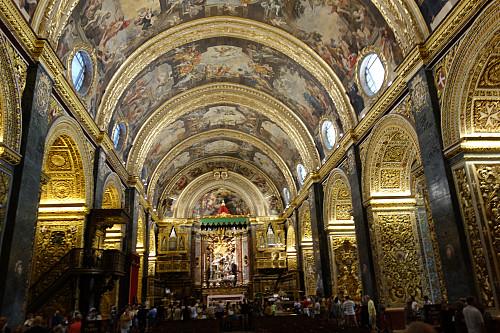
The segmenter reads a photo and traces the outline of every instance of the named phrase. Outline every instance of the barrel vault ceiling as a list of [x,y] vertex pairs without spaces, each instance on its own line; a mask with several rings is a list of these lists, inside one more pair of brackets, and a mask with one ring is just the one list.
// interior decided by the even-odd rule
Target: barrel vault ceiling
[[118,125],[124,135],[115,150],[130,174],[141,178],[145,186],[144,194],[164,217],[190,217],[213,214],[207,204],[224,198],[229,201],[233,213],[258,215],[279,215],[286,206],[285,187],[293,201],[302,186],[297,174],[297,165],[302,163],[307,173],[316,171],[337,146],[327,149],[323,142],[321,124],[325,119],[334,123],[337,139],[356,125],[376,99],[368,97],[360,89],[356,69],[362,54],[375,49],[382,55],[388,72],[387,83],[394,78],[394,71],[410,48],[427,37],[436,15],[448,1],[379,0],[201,0],[41,0],[24,2],[15,1],[36,32],[50,41],[67,70],[70,83],[71,60],[77,50],[87,50],[93,63],[92,79],[87,93],[78,95],[99,127],[112,138]]

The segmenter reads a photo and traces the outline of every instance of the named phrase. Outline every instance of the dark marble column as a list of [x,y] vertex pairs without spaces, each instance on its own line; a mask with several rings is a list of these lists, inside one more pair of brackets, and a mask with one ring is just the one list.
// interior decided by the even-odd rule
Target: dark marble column
[[442,136],[440,130],[440,109],[436,90],[431,72],[421,68],[409,82],[410,93],[424,172],[435,229],[438,242],[443,272],[449,300],[453,302],[467,295],[478,295],[472,274],[473,270],[467,246],[466,232],[462,221],[450,166],[443,154]]
[[131,252],[135,251],[137,232],[138,219],[140,206],[139,205],[139,191],[134,187],[130,187],[125,190],[125,208],[132,220],[127,224],[124,238],[122,250],[125,254],[125,276],[119,279],[119,307],[121,308],[128,304],[129,300],[130,276],[131,256]]
[[352,205],[357,245],[360,264],[363,292],[365,295],[369,295],[378,304],[378,291],[374,266],[369,228],[369,223],[363,202],[362,191],[362,176],[361,163],[358,146],[352,144],[347,150],[347,174],[351,192]]
[[150,229],[152,226],[151,221],[151,212],[147,209],[145,216],[145,231],[144,229],[145,235],[144,252],[142,265],[140,269],[142,270],[142,285],[141,294],[142,298],[139,302],[143,303],[146,301],[147,293],[147,284],[149,264],[150,239]]
[[97,209],[101,209],[105,190],[104,186],[105,178],[105,167],[106,155],[104,149],[101,147],[97,147],[94,154],[94,169],[93,173],[94,177],[94,199],[93,208]]
[[21,162],[15,168],[7,217],[4,229],[4,239],[2,245],[0,261],[0,313],[8,318],[13,328],[22,323],[24,307],[28,297],[29,278],[38,212],[40,185],[45,143],[48,129],[48,113],[53,83],[41,65],[29,67],[22,99],[22,134],[20,152],[22,156]]
[[310,213],[311,221],[311,228],[313,240],[313,247],[316,278],[316,292],[318,296],[330,296],[333,290],[332,287],[332,281],[327,234],[324,229],[323,208],[323,199],[324,195],[322,185],[321,183],[314,183],[309,190]]

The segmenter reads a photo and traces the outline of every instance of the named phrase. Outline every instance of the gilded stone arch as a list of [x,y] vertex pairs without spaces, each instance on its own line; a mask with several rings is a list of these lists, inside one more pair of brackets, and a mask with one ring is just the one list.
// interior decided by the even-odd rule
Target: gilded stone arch
[[228,181],[220,179],[214,179],[213,174],[210,172],[197,178],[191,183],[186,186],[177,200],[178,203],[174,211],[174,216],[178,218],[189,218],[194,206],[202,195],[213,189],[220,188],[225,188],[239,194],[248,206],[250,215],[257,216],[268,216],[269,208],[267,202],[262,194],[253,183],[241,175],[233,172],[228,172]]
[[[500,8],[495,4],[491,4],[475,21],[467,34],[459,45],[450,68],[442,100],[442,113],[441,122],[443,143],[445,148],[453,145],[466,137],[500,137],[500,120],[498,116],[500,111],[500,79],[498,67],[500,62],[500,28],[498,24],[500,17]],[[469,148],[481,147],[481,143]]]
[[[65,162],[72,161],[71,170],[76,173],[71,175],[78,182],[76,187],[79,194],[72,195],[83,201],[87,207],[91,207],[93,200],[93,176],[91,158],[85,140],[83,133],[78,123],[72,118],[66,116],[62,116],[56,120],[49,130],[45,144],[45,150],[44,163],[41,169],[47,172],[50,168],[54,171],[60,170],[68,173],[70,165]],[[69,190],[65,184],[65,176],[63,176],[58,186],[61,192],[57,197],[61,198],[65,196],[64,192]],[[61,154],[50,153],[50,149],[55,145],[62,144],[61,148],[57,148],[57,150],[66,150],[66,153]],[[55,193],[51,199],[42,195],[42,200],[56,199]],[[71,156],[71,160],[65,158]]]
[[328,178],[327,182],[323,184],[325,194],[324,203],[324,220],[329,223],[352,221],[352,217],[351,213],[352,209],[351,197],[351,193],[347,178],[344,172],[340,169],[334,169]]
[[21,129],[22,120],[21,103],[22,94],[24,89],[27,72],[27,64],[19,55],[5,38],[3,34],[0,34],[0,104],[0,157],[12,164],[17,164],[20,160],[19,151],[20,147]]
[[412,196],[411,178],[413,169],[420,164],[420,153],[417,136],[414,127],[405,117],[396,114],[384,116],[374,128],[367,151],[364,163],[365,167],[363,171],[363,196],[364,200],[376,197],[390,196],[394,195],[401,196]]
[[105,189],[103,198],[102,209],[117,209],[122,208],[123,194],[121,182],[119,176],[115,173],[111,173],[107,175],[104,185],[104,189]]

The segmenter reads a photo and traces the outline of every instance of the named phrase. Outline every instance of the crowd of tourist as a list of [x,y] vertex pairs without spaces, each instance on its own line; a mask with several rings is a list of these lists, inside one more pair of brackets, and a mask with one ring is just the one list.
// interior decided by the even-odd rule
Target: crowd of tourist
[[[179,301],[171,301],[165,306],[161,305],[148,307],[144,305],[129,305],[120,311],[115,306],[111,307],[109,315],[104,318],[98,309],[92,308],[85,318],[76,310],[63,315],[57,311],[47,318],[30,314],[22,326],[10,328],[7,323],[7,318],[0,316],[0,333],[82,333],[82,325],[99,324],[99,332],[122,333],[141,333],[150,332],[161,321],[183,321],[203,319],[218,319],[223,328],[230,328],[234,324],[244,330],[252,328],[252,318],[256,316],[276,316],[277,314],[290,313],[314,319],[323,319],[332,325],[332,329],[348,328],[352,330],[362,327],[378,333],[377,314],[380,323],[384,308],[378,310],[370,296],[364,296],[362,303],[355,304],[347,295],[343,299],[333,296],[326,298],[312,296],[289,303],[281,300],[256,298],[252,301],[226,302],[218,301],[206,303],[199,300]],[[440,317],[440,331],[447,333],[486,333],[490,332],[485,322],[489,322],[488,313],[482,310],[475,297],[470,296],[457,302],[450,308],[444,301],[439,307]],[[405,305],[404,314],[408,333],[431,333],[435,332],[432,326],[424,323],[426,319],[425,305],[433,305],[426,296],[420,303],[412,296]]]

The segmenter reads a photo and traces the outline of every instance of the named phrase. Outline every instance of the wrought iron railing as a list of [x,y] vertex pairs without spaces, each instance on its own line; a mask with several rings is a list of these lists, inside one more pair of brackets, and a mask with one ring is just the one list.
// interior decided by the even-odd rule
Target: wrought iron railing
[[118,250],[85,249],[79,248],[75,248],[71,250],[45,272],[42,275],[30,288],[30,298],[32,302],[39,297],[44,292],[67,276],[75,274],[97,274],[101,273],[121,275],[125,274],[125,254]]

